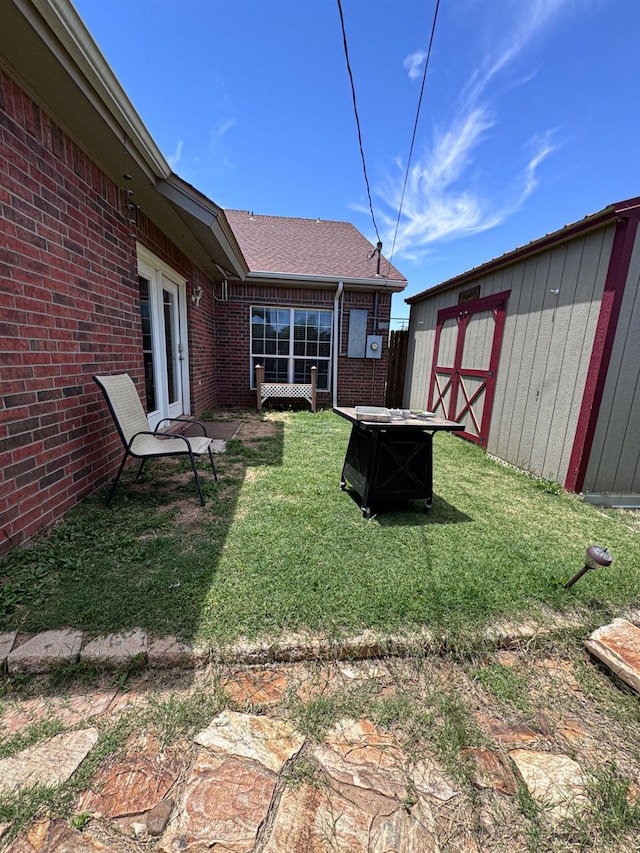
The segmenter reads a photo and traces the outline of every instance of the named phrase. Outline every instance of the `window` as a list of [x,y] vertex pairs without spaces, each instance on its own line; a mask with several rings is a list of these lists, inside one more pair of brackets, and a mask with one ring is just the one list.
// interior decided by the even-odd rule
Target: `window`
[[311,381],[311,366],[317,366],[317,389],[329,391],[331,344],[332,312],[323,310],[287,308],[251,307],[251,387],[255,387],[255,365],[262,364],[265,368],[265,382],[307,383]]

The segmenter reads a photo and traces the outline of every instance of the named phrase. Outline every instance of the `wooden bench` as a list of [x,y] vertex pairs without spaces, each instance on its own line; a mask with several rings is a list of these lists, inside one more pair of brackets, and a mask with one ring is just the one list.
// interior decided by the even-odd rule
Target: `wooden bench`
[[256,375],[257,409],[261,412],[263,403],[269,398],[305,399],[310,405],[312,412],[316,413],[317,366],[311,367],[311,383],[277,383],[264,381],[264,365],[256,365],[255,369]]

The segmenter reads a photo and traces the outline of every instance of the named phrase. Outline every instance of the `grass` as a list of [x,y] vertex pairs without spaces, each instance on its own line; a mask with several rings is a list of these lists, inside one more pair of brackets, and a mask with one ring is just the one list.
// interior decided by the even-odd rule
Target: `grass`
[[507,710],[514,709],[526,713],[530,713],[530,706],[527,700],[525,691],[526,683],[526,678],[511,667],[505,666],[498,663],[492,663],[479,669],[476,675],[477,680],[491,693],[501,707]]
[[[457,643],[478,637],[485,626],[500,619],[519,620],[545,610],[580,610],[594,623],[640,601],[640,541],[634,528],[618,515],[599,511],[570,496],[488,459],[477,447],[443,433],[434,438],[434,507],[428,515],[421,513],[419,502],[363,519],[357,503],[338,487],[350,425],[330,412],[269,415],[271,434],[255,441],[228,441],[227,453],[217,460],[218,484],[202,468],[207,507],[200,509],[188,470],[166,463],[150,465],[141,486],[125,480],[109,509],[102,493],[87,500],[47,535],[14,552],[0,566],[0,630],[39,631],[64,625],[96,633],[141,627],[156,635],[172,634],[205,644],[230,642],[242,636],[273,638],[286,631],[320,632],[334,638],[366,628],[396,632],[425,626]],[[589,573],[569,591],[562,584],[582,566],[585,548],[593,543],[608,547],[615,559],[610,570]]]
[[135,724],[134,715],[123,715],[122,717],[106,726],[100,733],[98,742],[79,769],[70,780],[56,787],[46,787],[38,785],[18,790],[0,797],[0,824],[6,823],[11,825],[2,841],[11,841],[15,836],[38,816],[46,814],[53,819],[70,815],[74,800],[78,793],[88,787],[92,776],[98,766],[109,756],[119,751],[126,738],[130,734]]
[[593,810],[593,822],[599,827],[602,837],[610,841],[615,841],[631,830],[637,833],[640,829],[640,803],[630,800],[630,782],[619,770],[613,761],[599,768],[592,781],[590,793]]

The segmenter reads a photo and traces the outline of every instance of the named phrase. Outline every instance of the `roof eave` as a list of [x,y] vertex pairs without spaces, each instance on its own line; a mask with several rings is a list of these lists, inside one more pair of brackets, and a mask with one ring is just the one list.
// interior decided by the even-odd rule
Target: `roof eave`
[[[74,125],[78,119],[68,96],[81,93],[118,141],[120,149],[128,145],[128,154],[143,163],[149,176],[169,177],[171,169],[74,7],[68,0],[11,0],[14,5],[49,50],[50,56],[37,55],[37,61],[32,53],[28,67],[23,61],[18,69],[26,80],[27,85],[46,108],[53,111],[55,119],[61,121],[67,130],[76,136]],[[63,69],[69,79],[66,86],[49,76],[55,62]],[[20,33],[12,32],[11,37],[14,42],[19,39]],[[87,114],[87,121],[94,120]]]
[[606,225],[615,223],[619,218],[640,217],[640,197],[637,197],[615,203],[594,214],[588,216],[576,223],[568,225],[501,256],[405,299],[405,303],[411,305],[435,294],[443,292],[474,280],[502,267],[507,266],[534,254]]
[[377,278],[357,278],[345,276],[335,276],[287,273],[268,271],[257,271],[251,270],[247,277],[248,281],[255,280],[275,283],[280,282],[291,283],[302,282],[306,284],[316,283],[320,286],[332,285],[336,286],[341,281],[345,287],[355,287],[364,289],[387,290],[395,292],[401,292],[407,287],[407,280],[396,280],[386,279],[381,276]]
[[221,209],[174,174],[78,14],[68,0],[9,0],[3,3],[3,25],[0,29],[0,62],[17,81],[116,184],[132,189],[134,202],[190,260],[210,277],[220,278],[219,266],[242,278],[248,272],[244,259]]
[[[180,218],[190,229],[208,257],[211,265],[223,268],[229,275],[242,279],[246,277],[249,270],[222,208],[185,182],[173,173],[168,179],[159,181],[157,185],[158,192],[167,199]],[[210,276],[218,279],[219,274]],[[214,271],[207,269],[208,275]]]

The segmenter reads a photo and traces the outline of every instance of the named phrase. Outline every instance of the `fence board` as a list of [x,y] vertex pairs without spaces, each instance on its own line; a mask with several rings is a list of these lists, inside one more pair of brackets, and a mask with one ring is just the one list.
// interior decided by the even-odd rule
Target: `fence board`
[[389,352],[385,406],[393,408],[401,408],[403,404],[404,381],[407,357],[408,339],[409,334],[408,330],[395,330],[390,333]]

